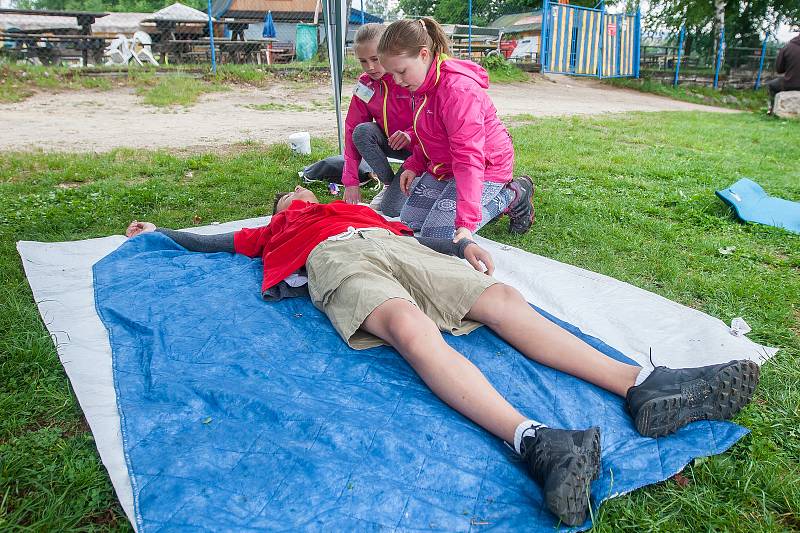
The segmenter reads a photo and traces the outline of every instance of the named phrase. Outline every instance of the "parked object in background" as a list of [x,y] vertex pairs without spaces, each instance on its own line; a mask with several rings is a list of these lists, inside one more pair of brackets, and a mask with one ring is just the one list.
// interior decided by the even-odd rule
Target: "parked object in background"
[[317,25],[311,24],[297,23],[296,32],[295,50],[296,56],[299,61],[306,61],[312,59],[317,53],[318,48]]
[[148,34],[142,31],[136,31],[131,39],[120,34],[113,40],[105,50],[104,54],[107,58],[106,65],[126,65],[132,59],[142,67],[145,61],[155,66],[159,66],[153,55],[151,50],[152,40]]
[[538,60],[539,46],[539,41],[537,37],[527,37],[517,41],[516,45],[510,54],[509,59],[515,61],[526,61],[537,62]]
[[107,58],[106,65],[115,65],[126,64],[130,61],[132,54],[129,41],[125,36],[120,34],[116,38],[112,40],[108,47],[104,50],[104,54]]

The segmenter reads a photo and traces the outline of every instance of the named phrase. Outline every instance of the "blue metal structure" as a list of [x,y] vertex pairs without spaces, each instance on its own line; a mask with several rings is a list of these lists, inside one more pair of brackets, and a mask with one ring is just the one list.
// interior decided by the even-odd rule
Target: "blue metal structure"
[[725,44],[725,29],[723,25],[720,32],[720,38],[718,47],[713,86],[714,90],[718,88],[719,74],[722,66]]
[[673,83],[673,86],[677,86],[679,81],[679,75],[683,49],[685,37],[685,25],[683,25],[680,31],[679,44],[677,54],[677,58],[675,71]]
[[208,10],[208,25],[210,41],[211,58],[212,68],[212,73],[216,75],[217,71],[216,58],[215,54],[214,33],[213,27],[212,6],[212,1],[208,0],[207,4]]
[[767,42],[769,38],[769,32],[765,36],[763,41],[757,76],[754,87],[755,91],[759,89],[761,84],[761,78],[765,59]]
[[468,34],[468,57],[472,58],[472,0],[468,0],[468,23],[469,27]]

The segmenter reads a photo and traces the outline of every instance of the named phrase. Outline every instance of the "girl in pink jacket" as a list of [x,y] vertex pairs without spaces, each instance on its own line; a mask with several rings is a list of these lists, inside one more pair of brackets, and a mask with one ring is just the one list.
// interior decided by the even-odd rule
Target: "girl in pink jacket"
[[354,51],[364,71],[357,82],[345,122],[345,146],[342,182],[345,186],[345,202],[357,205],[361,200],[358,175],[358,167],[362,158],[367,162],[384,185],[384,190],[376,196],[371,205],[388,216],[398,216],[406,198],[401,190],[388,161],[388,157],[405,160],[409,155],[415,137],[412,129],[411,96],[408,90],[396,84],[391,75],[387,74],[378,60],[377,53],[378,42],[386,27],[380,24],[366,24],[359,29],[354,40]]
[[485,70],[473,62],[450,58],[447,38],[439,24],[429,17],[416,20],[403,20],[392,23],[382,36],[378,47],[380,61],[387,72],[391,73],[398,85],[411,91],[412,125],[416,140],[411,157],[405,161],[399,185],[409,197],[400,214],[401,221],[424,236],[459,239],[465,237],[504,212],[511,216],[510,232],[523,233],[529,229],[533,218],[533,183],[529,177],[513,178],[514,151],[509,133],[496,114],[496,110],[487,92],[488,76]]

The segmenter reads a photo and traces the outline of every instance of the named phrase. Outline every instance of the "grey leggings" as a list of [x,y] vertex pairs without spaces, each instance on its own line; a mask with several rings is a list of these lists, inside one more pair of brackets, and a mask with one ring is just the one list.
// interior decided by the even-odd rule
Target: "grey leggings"
[[[451,239],[455,233],[456,197],[456,184],[454,179],[438,180],[427,172],[414,183],[412,192],[400,213],[400,220],[423,237],[429,237]],[[482,210],[482,219],[476,230],[505,212],[515,197],[514,191],[502,183],[485,181],[481,198]]]
[[374,122],[366,122],[358,125],[353,130],[352,139],[355,146],[363,158],[376,174],[382,183],[390,185],[384,195],[380,208],[384,216],[397,217],[406,199],[399,186],[399,182],[388,161],[389,157],[404,160],[411,154],[406,149],[394,150],[389,147],[388,140],[380,126]]

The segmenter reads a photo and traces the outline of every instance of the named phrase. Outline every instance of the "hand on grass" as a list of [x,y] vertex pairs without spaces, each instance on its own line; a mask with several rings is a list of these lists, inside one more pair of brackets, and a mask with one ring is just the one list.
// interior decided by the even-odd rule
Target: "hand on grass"
[[400,175],[398,179],[400,180],[400,187],[403,192],[406,196],[410,196],[410,188],[414,180],[417,176],[413,171],[405,169]]
[[348,204],[359,204],[361,201],[360,187],[357,184],[352,186],[346,186],[344,194],[344,201]]
[[390,147],[394,150],[399,150],[407,146],[410,142],[410,137],[405,132],[401,131],[397,131],[388,138],[388,143]]
[[134,237],[143,233],[147,233],[152,232],[156,230],[156,225],[148,222],[141,222],[134,220],[128,226],[125,233],[126,237],[130,238]]
[[482,272],[488,275],[492,275],[494,271],[494,266],[492,258],[489,252],[485,250],[475,243],[471,243],[465,248],[464,253],[465,258],[477,271]]

